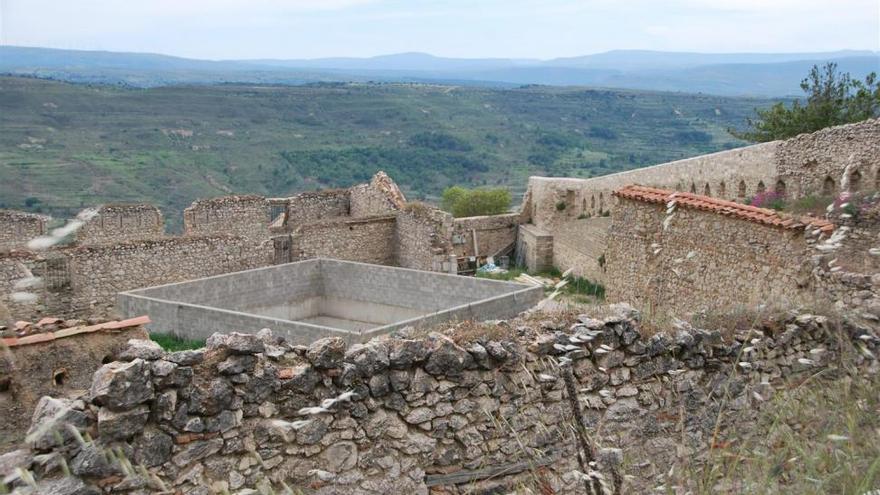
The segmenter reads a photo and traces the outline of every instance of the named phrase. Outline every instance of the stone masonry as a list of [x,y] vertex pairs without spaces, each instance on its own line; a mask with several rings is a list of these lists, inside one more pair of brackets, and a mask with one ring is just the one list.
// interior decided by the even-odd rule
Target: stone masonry
[[[213,335],[206,349],[167,353],[155,346],[134,345],[120,362],[108,363],[96,372],[90,391],[77,400],[43,398],[37,406],[28,447],[8,455],[15,467],[33,470],[38,487],[31,491],[18,477],[6,478],[23,493],[83,493],[142,494],[156,492],[189,494],[230,493],[241,495],[283,486],[315,494],[428,494],[429,488],[446,493],[502,493],[535,483],[546,493],[584,493],[579,477],[570,398],[564,379],[571,372],[577,402],[601,459],[597,468],[626,493],[647,493],[679,457],[706,451],[711,438],[725,438],[735,427],[751,427],[759,410],[789,378],[813,376],[822,369],[832,376],[844,355],[850,365],[877,370],[877,362],[866,353],[848,351],[852,339],[877,352],[878,339],[857,327],[834,328],[826,317],[795,313],[727,341],[718,332],[682,327],[674,332],[644,337],[633,309],[620,305],[617,314],[599,321],[583,314],[575,320],[535,317],[499,323],[490,333],[397,335],[347,347],[340,339],[328,338],[306,347],[289,345],[265,330],[256,335]],[[44,462],[56,454],[62,456],[72,475],[66,478],[58,462]],[[747,353],[740,352],[745,341],[760,336]],[[715,431],[720,406],[737,414],[725,414]],[[76,436],[65,423],[83,432]]]

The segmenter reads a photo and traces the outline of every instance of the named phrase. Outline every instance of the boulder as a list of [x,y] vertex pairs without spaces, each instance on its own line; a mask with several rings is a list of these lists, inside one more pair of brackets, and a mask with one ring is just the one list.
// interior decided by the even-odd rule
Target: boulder
[[37,403],[32,419],[32,423],[26,435],[27,442],[36,450],[46,450],[60,445],[59,438],[64,445],[76,439],[68,425],[81,429],[88,427],[89,419],[85,412],[76,408],[79,402],[66,399],[60,399],[44,396]]
[[473,364],[473,359],[470,353],[456,344],[450,339],[444,336],[437,334],[432,335],[433,344],[431,348],[431,353],[425,366],[426,371],[434,375],[459,376],[462,372]]
[[124,411],[115,411],[105,407],[101,408],[98,413],[98,429],[101,439],[106,441],[123,440],[138,434],[143,428],[146,423],[150,413],[149,407],[145,405],[141,405],[132,409]]
[[116,410],[125,410],[152,399],[154,395],[153,387],[150,377],[150,366],[143,360],[138,358],[126,363],[116,362],[103,365],[94,375],[90,393],[91,400],[95,403]]
[[256,354],[264,352],[265,348],[264,342],[259,336],[252,334],[245,334],[234,332],[227,335],[225,345],[233,354]]
[[314,367],[320,369],[329,369],[341,367],[345,353],[346,344],[340,337],[329,337],[320,339],[309,345],[306,354],[307,359],[311,362]]
[[373,342],[366,344],[355,344],[349,348],[344,357],[345,362],[353,364],[356,368],[357,373],[362,376],[368,377],[381,372],[387,369],[389,365],[388,349],[384,344],[377,342]]
[[122,361],[130,361],[136,359],[141,359],[151,361],[164,357],[165,352],[159,344],[149,339],[130,339],[127,344],[129,346],[119,354],[118,359]]

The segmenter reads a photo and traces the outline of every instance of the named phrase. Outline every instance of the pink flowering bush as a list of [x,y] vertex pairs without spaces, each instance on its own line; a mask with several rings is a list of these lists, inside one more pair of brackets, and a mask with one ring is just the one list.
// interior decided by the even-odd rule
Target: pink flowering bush
[[771,208],[777,210],[782,210],[785,205],[785,195],[776,191],[765,191],[756,194],[751,200],[749,204],[753,206],[765,208]]

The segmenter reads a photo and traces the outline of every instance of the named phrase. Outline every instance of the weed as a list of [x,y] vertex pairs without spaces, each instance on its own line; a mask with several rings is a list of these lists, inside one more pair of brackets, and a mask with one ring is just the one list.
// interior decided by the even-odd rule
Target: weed
[[164,349],[171,352],[184,350],[197,349],[205,347],[205,340],[191,340],[182,338],[173,334],[157,333],[151,333],[150,335],[151,339],[160,345]]

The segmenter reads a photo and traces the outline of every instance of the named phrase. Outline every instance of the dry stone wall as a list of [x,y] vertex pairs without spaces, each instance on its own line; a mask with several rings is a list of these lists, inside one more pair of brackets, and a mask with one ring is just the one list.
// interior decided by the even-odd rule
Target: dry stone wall
[[[624,483],[622,493],[650,493],[679,457],[706,451],[714,435],[724,438],[737,427],[752,428],[757,414],[787,378],[807,377],[841,364],[878,369],[867,353],[849,351],[851,338],[876,351],[878,339],[855,328],[834,329],[824,317],[798,313],[727,342],[716,332],[684,327],[672,334],[643,335],[631,309],[622,307],[619,314],[599,321],[584,315],[575,320],[515,320],[504,324],[508,331],[457,342],[442,334],[385,338],[347,347],[341,339],[324,339],[306,347],[289,345],[265,330],[256,335],[214,335],[203,350],[166,353],[156,346],[134,346],[124,361],[105,364],[95,375],[90,391],[80,400],[42,398],[34,418],[33,439],[27,449],[11,454],[18,466],[34,470],[41,494],[65,481],[84,492],[100,485],[107,494],[139,494],[159,490],[187,494],[226,492],[243,495],[260,486],[286,486],[316,494],[427,494],[432,487],[449,493],[505,493],[523,485],[558,494],[585,493],[578,471],[571,402],[580,408],[600,460],[597,468],[612,483]],[[64,478],[58,463],[38,462],[46,452],[63,456],[73,477]],[[78,441],[65,422],[88,434],[95,441]],[[748,353],[742,353],[743,342],[760,335]],[[51,417],[58,429],[44,428]],[[116,455],[109,458],[102,453],[112,448]]]
[[227,196],[210,199],[198,200],[184,211],[184,234],[190,236],[225,234],[243,236],[255,240],[264,240],[269,238],[269,210],[268,203],[264,197],[246,195],[244,196]]
[[362,184],[354,186],[349,189],[350,199],[350,216],[359,217],[388,214],[402,208],[406,203],[406,199],[394,181],[383,171],[376,173],[368,184]]
[[0,209],[0,251],[5,251],[25,248],[28,241],[46,233],[46,225],[50,218],[46,216],[10,210],[4,210]]
[[81,245],[103,244],[139,240],[157,239],[164,236],[164,222],[162,214],[157,207],[147,204],[133,204],[129,205],[103,205],[97,209],[97,214],[88,220],[76,233],[75,242]]
[[287,225],[290,230],[299,225],[311,223],[319,220],[350,216],[350,199],[348,190],[325,190],[319,191],[302,193],[287,199]]
[[685,314],[705,309],[716,312],[739,307],[752,308],[771,301],[774,305],[795,307],[809,300],[814,292],[810,260],[814,252],[803,229],[789,230],[710,212],[678,207],[672,220],[667,222],[667,206],[621,198],[614,214],[608,238],[606,296],[609,301],[629,301],[638,307],[683,318]]
[[595,217],[572,220],[560,226],[553,237],[553,249],[552,260],[556,267],[563,271],[571,269],[573,274],[595,282],[604,284],[606,280],[605,255],[609,230],[611,226],[611,217]]

